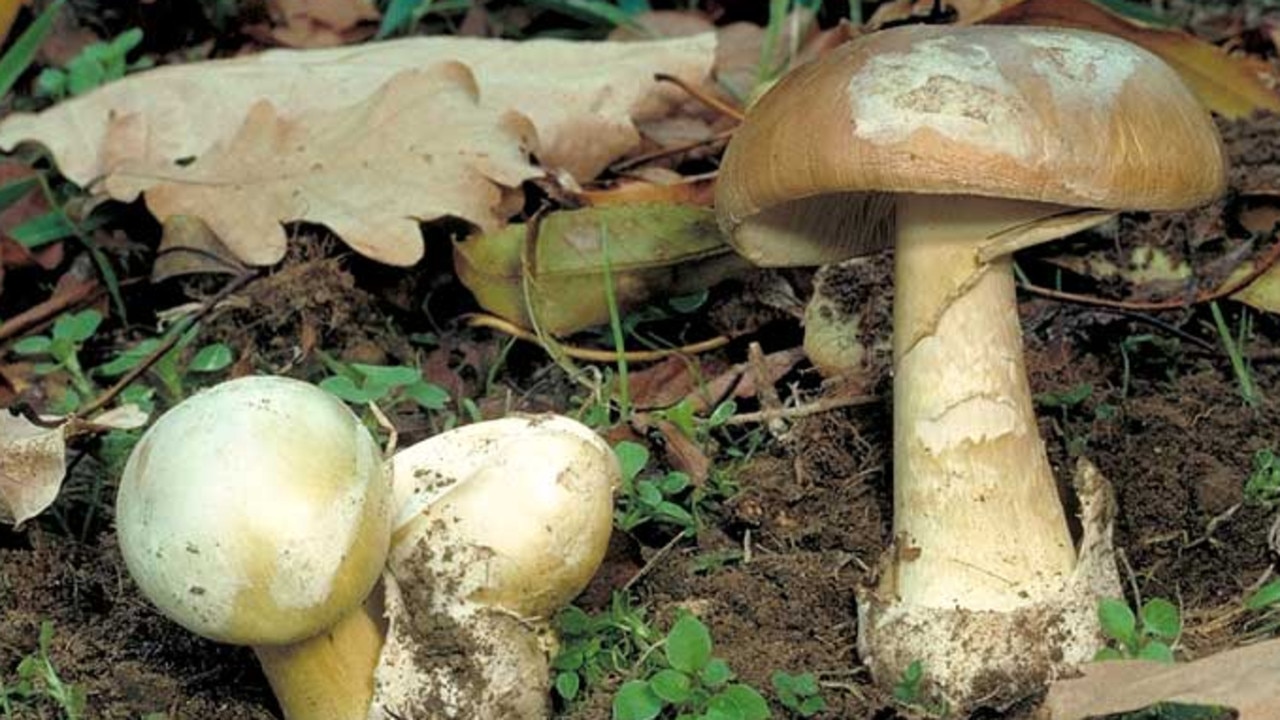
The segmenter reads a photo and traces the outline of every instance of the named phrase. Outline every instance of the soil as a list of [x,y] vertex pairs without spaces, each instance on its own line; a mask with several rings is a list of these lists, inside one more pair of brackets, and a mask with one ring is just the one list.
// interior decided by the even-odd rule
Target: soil
[[[1275,570],[1276,550],[1269,542],[1276,509],[1247,502],[1242,492],[1256,452],[1280,448],[1280,320],[1224,301],[1231,328],[1247,312],[1254,333],[1245,346],[1260,402],[1248,408],[1205,304],[1159,312],[1118,311],[1024,294],[1021,304],[1028,368],[1051,461],[1064,482],[1078,455],[1092,460],[1115,487],[1120,508],[1115,528],[1128,600],[1168,597],[1180,605],[1186,623],[1178,657],[1192,659],[1234,646],[1245,639],[1240,600]],[[889,544],[892,513],[889,388],[882,363],[854,383],[825,381],[803,362],[776,384],[806,403],[837,402],[853,391],[877,393],[873,401],[790,419],[776,435],[754,429],[764,441],[748,461],[730,459],[725,449],[743,437],[727,427],[703,450],[730,471],[737,493],[716,503],[696,538],[668,545],[670,537],[641,532],[619,537],[605,566],[579,604],[594,611],[624,582],[655,625],[666,628],[679,610],[693,611],[710,627],[716,649],[743,681],[768,692],[773,671],[816,673],[829,708],[817,718],[890,720],[914,715],[871,681],[858,661],[856,592]],[[48,655],[63,681],[84,689],[90,719],[136,720],[154,712],[169,718],[265,720],[280,714],[251,650],[202,641],[158,614],[136,590],[115,546],[110,507],[119,464],[100,443],[76,450],[67,490],[49,515],[20,529],[0,528],[0,681],[12,682],[20,660],[37,652],[42,622],[54,627]],[[450,277],[374,268],[351,260],[323,238],[303,233],[285,265],[247,289],[208,322],[205,334],[234,346],[240,373],[253,368],[315,377],[324,368],[320,350],[344,360],[380,364],[420,361],[431,380],[476,401],[479,414],[581,408],[580,390],[536,348],[464,326],[458,315],[472,307]],[[1249,235],[1238,231],[1240,203],[1225,202],[1192,214],[1127,214],[1111,228],[1018,257],[1031,280],[1049,286],[1063,280],[1055,254],[1117,238],[1203,252],[1228,253]],[[730,283],[712,293],[710,323],[741,332],[749,326],[771,350],[797,346],[802,333],[797,316],[759,298],[750,283]],[[1233,156],[1251,171],[1233,173],[1234,196],[1278,191],[1280,120],[1255,118],[1223,126]],[[607,719],[615,678],[556,714],[570,720]],[[411,409],[391,414],[403,444],[440,430],[440,419]],[[1102,294],[1145,291],[1066,273],[1066,289]],[[726,367],[747,360],[746,344],[737,342],[704,359],[708,366]],[[63,717],[48,703],[13,712],[15,720]],[[877,298],[892,297],[886,263],[869,281]],[[1033,703],[982,717],[1029,718]],[[767,275],[808,292],[811,277]],[[166,307],[167,298],[128,296],[144,307]],[[435,332],[435,345],[411,344],[410,333]],[[1079,398],[1066,406],[1051,399],[1069,394]],[[186,284],[180,294],[207,295]],[[757,410],[749,397],[738,410]]]

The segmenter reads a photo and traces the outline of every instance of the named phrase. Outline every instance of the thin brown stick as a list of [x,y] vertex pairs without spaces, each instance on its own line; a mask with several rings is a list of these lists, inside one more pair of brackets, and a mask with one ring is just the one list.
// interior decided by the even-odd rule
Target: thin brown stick
[[733,106],[709,94],[702,90],[691,85],[679,77],[664,73],[656,73],[653,78],[661,82],[669,82],[678,86],[691,96],[709,108],[737,121],[741,122],[745,117],[744,112],[739,108]]
[[100,410],[112,401],[125,389],[145,373],[177,344],[185,332],[206,317],[218,304],[259,276],[257,272],[246,272],[232,279],[214,295],[206,300],[199,309],[171,331],[169,337],[140,363],[123,376],[110,388],[100,395],[91,403],[78,411],[77,416],[87,417]]
[[95,279],[88,279],[74,286],[70,290],[60,293],[56,292],[46,300],[5,321],[0,326],[0,343],[14,338],[90,298],[95,297],[102,288]]
[[805,417],[841,408],[868,405],[882,400],[881,396],[867,395],[858,396],[827,398],[803,405],[787,408],[737,414],[727,419],[724,424],[731,425],[765,423],[778,419],[789,419]]
[[[676,355],[693,355],[717,349],[726,345],[732,340],[728,337],[722,335],[696,343],[669,349],[641,351],[625,351],[620,356],[629,362],[652,362]],[[525,341],[542,344],[536,334],[497,316],[478,313],[467,316],[468,324],[473,327],[480,327],[496,330]],[[559,349],[564,355],[573,359],[591,362],[614,363],[619,359],[619,353],[612,350],[601,350],[558,344]]]
[[725,141],[732,137],[734,131],[730,129],[715,134],[710,137],[676,146],[664,148],[623,160],[613,165],[609,168],[615,172],[622,172],[643,164],[659,159],[688,152],[704,146],[708,146]]
[[1130,301],[1123,301],[1052,290],[1022,282],[1019,287],[1032,294],[1058,300],[1096,306],[1139,311],[1153,311],[1183,309],[1192,305],[1208,302],[1227,297],[1245,288],[1274,266],[1280,259],[1280,240],[1259,260],[1256,267],[1239,280],[1198,294],[1189,300],[1181,299],[1148,302]]

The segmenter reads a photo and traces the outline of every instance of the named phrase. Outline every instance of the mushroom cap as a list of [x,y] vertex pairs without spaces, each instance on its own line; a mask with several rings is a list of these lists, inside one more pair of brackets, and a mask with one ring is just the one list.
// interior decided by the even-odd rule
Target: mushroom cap
[[227,382],[185,400],[158,419],[134,448],[126,466],[117,497],[117,533],[126,565],[144,593],[164,614],[195,633],[223,642],[254,645],[286,644],[319,634],[362,603],[381,573],[389,547],[392,522],[391,484],[376,441],[344,403],[313,385],[281,377],[255,376]]
[[1204,204],[1225,191],[1226,157],[1210,115],[1172,69],[1149,51],[1114,36],[1071,29],[987,26],[964,27],[906,26],[864,36],[788,74],[752,107],[727,148],[716,188],[717,216],[738,251],[760,266],[821,264],[882,249],[889,242],[894,193],[988,196],[1103,210],[1176,210]]

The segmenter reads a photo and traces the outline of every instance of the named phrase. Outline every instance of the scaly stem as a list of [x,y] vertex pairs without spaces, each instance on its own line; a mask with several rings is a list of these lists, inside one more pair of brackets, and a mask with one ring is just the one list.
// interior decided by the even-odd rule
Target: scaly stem
[[1004,229],[1054,211],[1052,206],[992,199],[908,197],[899,205],[896,265],[894,415],[895,508],[894,523],[897,554],[892,592],[906,606],[1003,611],[1037,601],[1042,589],[1058,588],[1075,567],[1075,554],[1055,482],[1038,431],[1025,369],[1011,262],[1007,255],[981,264],[976,249]]

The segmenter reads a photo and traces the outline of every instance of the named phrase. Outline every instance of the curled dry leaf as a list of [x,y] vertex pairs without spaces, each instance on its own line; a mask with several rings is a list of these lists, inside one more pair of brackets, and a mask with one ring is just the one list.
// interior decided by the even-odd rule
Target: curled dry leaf
[[65,442],[62,428],[46,428],[38,426],[24,418],[0,410],[0,522],[17,525],[37,515],[52,504],[60,489],[65,472]]
[[328,47],[345,44],[371,36],[375,29],[372,25],[361,25],[379,19],[380,15],[371,0],[270,0],[270,8],[277,25],[271,30],[271,37],[283,45],[300,48]]
[[251,264],[272,264],[283,258],[288,240],[281,222],[306,221],[326,225],[361,254],[392,265],[411,265],[421,258],[423,249],[418,223],[448,215],[462,218],[482,228],[493,229],[523,201],[513,188],[541,172],[526,160],[535,133],[522,116],[481,106],[471,73],[460,63],[447,63],[425,71],[406,71],[392,78],[373,98],[341,110],[311,111],[289,120],[266,100],[254,106],[238,132],[224,145],[216,146],[190,165],[160,170],[144,161],[124,161],[105,183],[111,196],[127,200],[145,192],[148,208],[162,222],[173,216],[200,217],[237,257]]
[[539,163],[550,169],[564,169],[583,182],[638,145],[640,137],[633,123],[668,116],[687,99],[681,89],[654,79],[654,73],[670,74],[698,86],[709,75],[715,50],[714,34],[668,40],[619,43],[540,40],[522,42],[458,37],[422,37],[325,50],[277,50],[240,58],[166,67],[134,75],[36,115],[16,114],[0,123],[0,149],[9,150],[24,141],[40,142],[51,150],[63,174],[84,187],[115,170],[123,161],[165,173],[178,161],[200,156],[241,126],[253,105],[268,99],[280,117],[293,118],[305,113],[347,107],[369,97],[399,71],[428,68],[449,60],[465,63],[475,76],[483,105],[498,112],[514,109],[531,118],[539,136]]
[[1272,640],[1209,656],[1189,663],[1170,664],[1133,660],[1092,663],[1083,667],[1085,677],[1055,682],[1051,687],[1045,704],[1050,720],[1081,720],[1137,710],[1162,702],[1220,706],[1237,710],[1239,720],[1271,720],[1280,716],[1280,686],[1275,681],[1280,675],[1280,640]]
[[655,300],[700,291],[749,268],[746,262],[726,244],[711,212],[705,208],[668,204],[605,206],[553,213],[539,223],[534,253],[525,253],[528,227],[522,223],[455,243],[455,267],[459,278],[485,309],[525,328],[534,328],[526,303],[525,282],[535,307],[538,329],[556,336],[610,321],[604,273],[608,264],[620,313]]

